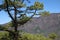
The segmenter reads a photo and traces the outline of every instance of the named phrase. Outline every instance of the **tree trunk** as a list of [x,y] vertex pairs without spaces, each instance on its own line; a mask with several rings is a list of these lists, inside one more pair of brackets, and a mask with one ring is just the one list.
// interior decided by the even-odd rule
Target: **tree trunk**
[[14,27],[15,25],[14,30],[15,30],[14,33],[14,40],[18,40],[18,32],[17,28],[18,26],[16,22],[15,24]]
[[18,28],[17,17],[17,10],[15,6],[13,5],[15,10],[13,11],[15,11],[14,16],[14,20],[15,18],[14,24],[15,36],[14,40],[18,40],[18,36],[19,32],[18,34]]

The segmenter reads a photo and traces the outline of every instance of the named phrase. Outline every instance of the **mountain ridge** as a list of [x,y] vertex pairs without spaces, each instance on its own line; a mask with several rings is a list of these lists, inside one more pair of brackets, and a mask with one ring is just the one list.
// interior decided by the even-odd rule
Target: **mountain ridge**
[[[56,34],[60,35],[60,13],[52,13],[48,16],[42,16],[35,18],[37,17],[32,18],[32,19],[20,27],[19,25],[18,30],[21,30],[25,32],[32,33],[44,33],[45,35],[53,32],[58,33]],[[6,25],[7,23],[6,24],[2,24],[2,25]],[[10,28],[10,30],[12,29],[14,28]]]
[[[60,13],[56,14],[58,13],[53,13],[55,14],[51,14],[48,16],[42,16],[38,18],[32,18],[30,22],[29,20],[25,25],[24,23],[24,27],[19,27],[18,30],[20,30],[20,29],[27,32],[32,33],[44,33],[45,32],[45,34],[48,33],[54,32],[58,34],[60,34],[60,29],[59,31],[60,27]],[[41,29],[42,32],[40,32]],[[59,30],[58,32],[56,31]],[[57,26],[58,26],[58,27],[57,28]],[[39,29],[36,29],[37,28]],[[35,30],[35,31],[34,32],[34,30]],[[47,31],[45,31],[45,30],[46,30]]]

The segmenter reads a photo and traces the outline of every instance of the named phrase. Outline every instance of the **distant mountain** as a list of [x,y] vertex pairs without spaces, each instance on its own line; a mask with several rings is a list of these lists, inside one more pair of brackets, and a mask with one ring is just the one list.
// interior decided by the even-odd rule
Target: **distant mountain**
[[[54,33],[53,32],[58,34],[59,36],[60,34],[60,13],[53,13],[48,16],[41,16],[38,18],[33,18],[25,24],[24,25],[20,27],[19,25],[18,30],[21,30],[25,32],[34,33],[34,34],[37,33],[44,33],[42,34],[46,35],[50,33]],[[4,23],[4,25],[5,25],[5,24]]]
[[42,33],[46,35],[47,34],[54,32],[60,35],[60,13],[53,13],[48,16],[42,16],[38,18],[33,18],[25,24],[22,26],[17,29],[20,30],[31,33]]

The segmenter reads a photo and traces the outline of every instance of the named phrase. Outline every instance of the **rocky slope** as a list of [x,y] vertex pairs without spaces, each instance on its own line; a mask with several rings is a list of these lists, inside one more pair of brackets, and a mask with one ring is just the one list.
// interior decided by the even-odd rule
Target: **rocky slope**
[[[50,33],[54,33],[53,32],[58,34],[59,36],[60,34],[60,13],[53,13],[48,16],[42,16],[38,18],[33,18],[25,24],[24,25],[20,27],[19,25],[18,30],[21,30],[25,32],[34,33],[34,34],[37,33],[44,33],[42,34],[46,35]],[[12,27],[10,30],[13,29]],[[6,25],[5,23],[4,25]]]
[[22,26],[18,28],[18,30],[22,30],[26,32],[33,33],[42,33],[46,35],[46,34],[53,33],[53,32],[59,34],[60,36],[60,13],[53,13],[48,16],[42,16],[38,18],[33,18],[25,24]]

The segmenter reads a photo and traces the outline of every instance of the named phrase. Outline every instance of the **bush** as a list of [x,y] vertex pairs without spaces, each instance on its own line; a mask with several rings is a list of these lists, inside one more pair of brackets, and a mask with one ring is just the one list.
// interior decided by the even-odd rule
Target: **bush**
[[49,33],[49,38],[53,39],[57,38],[57,35],[55,33],[51,33],[50,35]]
[[0,40],[8,40],[9,39],[8,35],[9,37],[8,32],[4,31],[0,31]]
[[[40,34],[35,34],[25,33],[21,33],[19,37],[19,40],[53,40],[51,39],[46,37]],[[9,37],[9,33],[7,32],[1,32],[0,35],[0,40],[14,40]]]
[[25,33],[20,36],[22,37],[18,39],[20,40],[53,40],[51,39],[46,37],[40,34],[35,34]]

